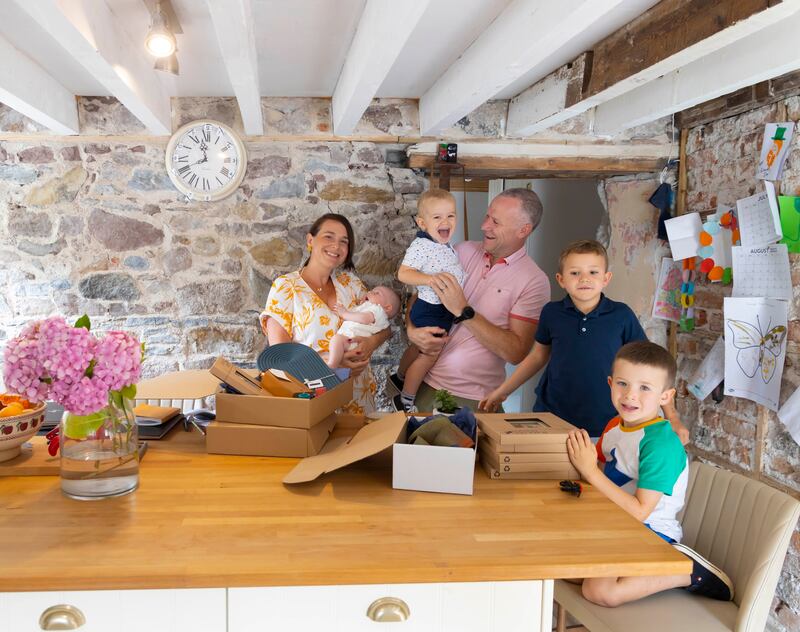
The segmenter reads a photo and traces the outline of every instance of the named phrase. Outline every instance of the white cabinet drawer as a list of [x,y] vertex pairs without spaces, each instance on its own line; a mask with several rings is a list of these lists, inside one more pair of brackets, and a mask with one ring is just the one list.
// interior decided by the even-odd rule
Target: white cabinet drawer
[[39,621],[43,612],[52,606],[63,604],[79,609],[87,622],[77,630],[86,632],[224,632],[226,624],[226,596],[224,588],[212,589],[134,590],[39,592],[17,593],[0,593],[0,630],[11,632],[41,632]]
[[[383,630],[398,632],[528,632],[532,630],[549,630],[552,616],[552,580],[508,582],[374,585],[256,588],[232,588],[228,590],[228,632],[268,632],[288,630],[295,632],[379,632]],[[403,600],[409,608],[410,617],[403,623],[377,623],[368,618],[367,610],[374,601],[384,597],[393,597]]]

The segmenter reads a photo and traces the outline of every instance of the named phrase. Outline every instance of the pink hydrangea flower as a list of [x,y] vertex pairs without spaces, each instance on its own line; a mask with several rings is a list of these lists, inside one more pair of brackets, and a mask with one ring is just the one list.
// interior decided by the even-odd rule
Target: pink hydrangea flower
[[94,376],[104,381],[110,390],[119,390],[128,385],[134,384],[139,380],[141,363],[141,349],[138,340],[126,332],[116,331],[111,331],[98,343],[95,353],[96,365],[94,369]]
[[98,411],[107,405],[110,390],[119,390],[138,381],[141,373],[141,351],[138,339],[124,332],[111,331],[98,341],[87,328],[70,326],[60,315],[28,324],[17,337],[9,341],[4,352],[4,380],[7,387],[33,402],[41,402],[49,397],[60,403],[71,413],[83,415]]
[[4,351],[4,383],[9,390],[17,393],[34,402],[40,402],[46,400],[50,385],[40,379],[44,376],[44,367],[39,353],[38,334],[33,327],[29,325],[23,330],[19,336],[9,341]]
[[77,415],[85,415],[96,412],[108,405],[108,396],[109,390],[104,382],[96,376],[90,378],[84,375],[79,381],[68,386],[64,392],[60,392],[58,397],[53,397],[70,412]]

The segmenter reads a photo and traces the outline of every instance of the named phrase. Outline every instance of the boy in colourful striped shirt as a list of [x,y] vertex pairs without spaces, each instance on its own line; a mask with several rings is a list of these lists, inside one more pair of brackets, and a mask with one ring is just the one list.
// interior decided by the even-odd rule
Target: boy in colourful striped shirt
[[683,533],[677,515],[684,503],[688,479],[688,463],[684,448],[669,421],[659,416],[659,410],[671,402],[675,392],[676,362],[664,348],[646,340],[625,344],[616,355],[608,381],[611,389],[611,398],[618,415],[609,422],[595,447],[584,429],[571,432],[567,441],[569,458],[584,480],[694,561],[692,574],[648,577],[590,578],[583,580],[582,592],[585,598],[600,605],[612,607],[668,589],[682,587],[694,593],[721,600],[732,600],[733,585],[724,573],[691,549],[679,543]]

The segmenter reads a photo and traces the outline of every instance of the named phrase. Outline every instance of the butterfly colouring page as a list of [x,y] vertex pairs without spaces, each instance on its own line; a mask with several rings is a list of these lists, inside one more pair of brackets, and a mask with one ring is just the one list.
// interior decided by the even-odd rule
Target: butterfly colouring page
[[788,303],[782,300],[759,298],[739,298],[725,297],[724,302],[725,336],[725,394],[752,400],[772,410],[777,411],[786,347]]

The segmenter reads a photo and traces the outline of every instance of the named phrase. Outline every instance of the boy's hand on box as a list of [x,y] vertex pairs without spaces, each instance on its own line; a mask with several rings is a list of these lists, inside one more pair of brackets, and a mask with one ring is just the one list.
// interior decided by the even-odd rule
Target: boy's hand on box
[[495,390],[487,397],[479,402],[479,409],[488,412],[495,412],[506,398],[507,397],[498,390]]
[[597,451],[587,432],[581,429],[570,432],[567,439],[567,450],[570,461],[586,481],[590,482],[594,473],[599,471],[597,465]]

